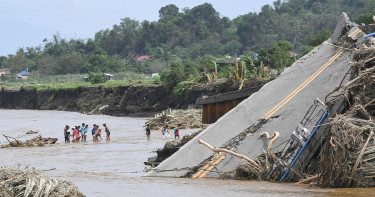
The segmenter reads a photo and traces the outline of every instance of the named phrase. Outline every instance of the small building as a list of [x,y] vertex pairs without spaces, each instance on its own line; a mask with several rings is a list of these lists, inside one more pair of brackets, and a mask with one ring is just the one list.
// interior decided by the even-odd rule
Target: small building
[[28,79],[28,75],[31,73],[27,71],[22,71],[16,75],[16,77],[24,79]]
[[150,56],[146,55],[142,55],[144,56],[139,56],[137,59],[137,61],[146,61],[144,60],[150,61],[151,60]]
[[10,69],[8,68],[4,68],[6,69],[0,69],[0,77],[4,76],[8,74],[10,74]]
[[255,86],[257,87],[248,88],[241,90],[226,93],[215,96],[213,96],[205,98],[199,98],[196,100],[196,104],[199,105],[203,105],[202,118],[202,123],[205,124],[210,124],[215,122],[221,117],[229,111],[235,107],[241,102],[248,97],[259,90],[262,86]]
[[159,73],[152,73],[152,76],[151,74],[152,79],[156,78],[160,78],[160,77]]
[[107,80],[112,80],[113,76],[113,75],[107,73],[103,73],[103,77]]

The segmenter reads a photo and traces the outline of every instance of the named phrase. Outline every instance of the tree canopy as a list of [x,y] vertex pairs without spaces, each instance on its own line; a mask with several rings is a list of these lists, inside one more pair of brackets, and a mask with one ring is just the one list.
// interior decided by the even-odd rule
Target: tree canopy
[[[371,0],[338,0],[334,1],[322,0],[276,0],[272,5],[264,5],[259,13],[250,12],[231,20],[217,12],[211,4],[207,3],[190,8],[179,9],[175,4],[169,4],[159,9],[159,21],[144,21],[140,22],[130,18],[123,18],[111,28],[102,30],[96,33],[94,37],[86,40],[78,39],[63,39],[58,34],[49,39],[44,39],[41,46],[21,48],[14,54],[4,57],[0,57],[0,68],[11,68],[14,74],[25,69],[45,75],[98,72],[117,72],[129,70],[142,73],[147,73],[169,69],[174,72],[176,64],[171,68],[172,63],[196,65],[200,58],[207,56],[222,57],[228,56],[237,57],[241,55],[258,54],[264,65],[280,69],[288,65],[288,58],[291,51],[297,54],[301,54],[310,48],[318,45],[330,36],[340,15],[343,11],[359,22],[370,23],[369,15],[375,14],[375,3]],[[136,58],[143,55],[151,56],[151,63],[137,61]]]

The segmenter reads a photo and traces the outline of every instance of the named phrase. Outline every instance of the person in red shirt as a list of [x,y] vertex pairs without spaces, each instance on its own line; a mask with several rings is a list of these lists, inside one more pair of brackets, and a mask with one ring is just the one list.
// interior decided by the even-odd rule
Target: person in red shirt
[[77,140],[78,136],[78,130],[76,125],[74,132],[73,130],[73,142],[75,142]]
[[179,125],[173,129],[175,132],[174,131],[175,135],[175,140],[176,138],[180,139],[179,132],[179,127],[181,127],[181,124],[177,124]]
[[96,131],[97,133],[96,134],[97,139],[99,137],[102,141],[101,134],[101,129],[99,129],[99,125],[97,125],[96,128],[97,128]]

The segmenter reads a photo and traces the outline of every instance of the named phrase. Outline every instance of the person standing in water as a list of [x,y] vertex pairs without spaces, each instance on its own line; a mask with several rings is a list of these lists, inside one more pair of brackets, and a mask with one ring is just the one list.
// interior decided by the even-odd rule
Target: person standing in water
[[85,128],[85,124],[83,123],[82,122],[82,127],[80,129],[81,141],[84,141],[84,135],[85,131],[84,133]]
[[99,125],[96,125],[96,136],[98,141],[98,136],[102,141],[101,134],[101,128],[100,130]]
[[64,133],[65,143],[69,143],[70,141],[70,136],[69,125],[66,125],[64,129]]
[[106,136],[106,140],[110,140],[110,132],[108,126],[105,124],[103,124],[104,128],[105,128]]
[[86,124],[84,128],[84,131],[83,138],[85,142],[87,138],[88,127],[88,124]]
[[150,136],[151,132],[150,126],[148,123],[146,126],[146,130],[145,128],[146,132],[147,140],[150,140]]
[[171,135],[170,134],[168,130],[168,126],[165,122],[163,126],[161,129],[163,137],[163,138],[167,138]]
[[76,141],[80,141],[81,139],[81,127],[79,126],[78,125],[76,129],[77,131],[77,137]]
[[179,130],[181,126],[181,124],[177,124],[179,125],[173,129],[175,132],[175,140],[176,138],[180,139],[179,132]]
[[76,142],[78,138],[78,128],[79,127],[75,126],[75,130],[73,132],[73,142]]
[[93,125],[92,133],[93,141],[96,141],[96,124]]

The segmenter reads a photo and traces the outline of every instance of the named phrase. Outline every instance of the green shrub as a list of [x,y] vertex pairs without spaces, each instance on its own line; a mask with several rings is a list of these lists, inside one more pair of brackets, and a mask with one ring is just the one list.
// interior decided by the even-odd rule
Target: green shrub
[[375,15],[375,11],[370,13],[365,13],[358,16],[354,21],[355,23],[359,24],[363,23],[367,25],[368,24],[370,24],[374,22],[373,19],[373,15]]
[[107,81],[105,77],[104,76],[100,74],[90,73],[89,76],[89,81],[93,84],[105,83]]
[[155,76],[153,77],[153,81],[155,84],[159,84],[161,81],[159,76]]
[[189,94],[194,84],[194,82],[190,81],[185,81],[178,83],[172,92],[172,96],[177,100],[182,101],[187,101],[188,99]]
[[161,77],[160,78],[161,82],[169,88],[171,88],[175,87],[178,83],[183,81],[187,79],[187,78],[184,71],[184,67],[179,63],[173,63],[175,62],[171,63],[170,69],[166,69],[161,73]]

